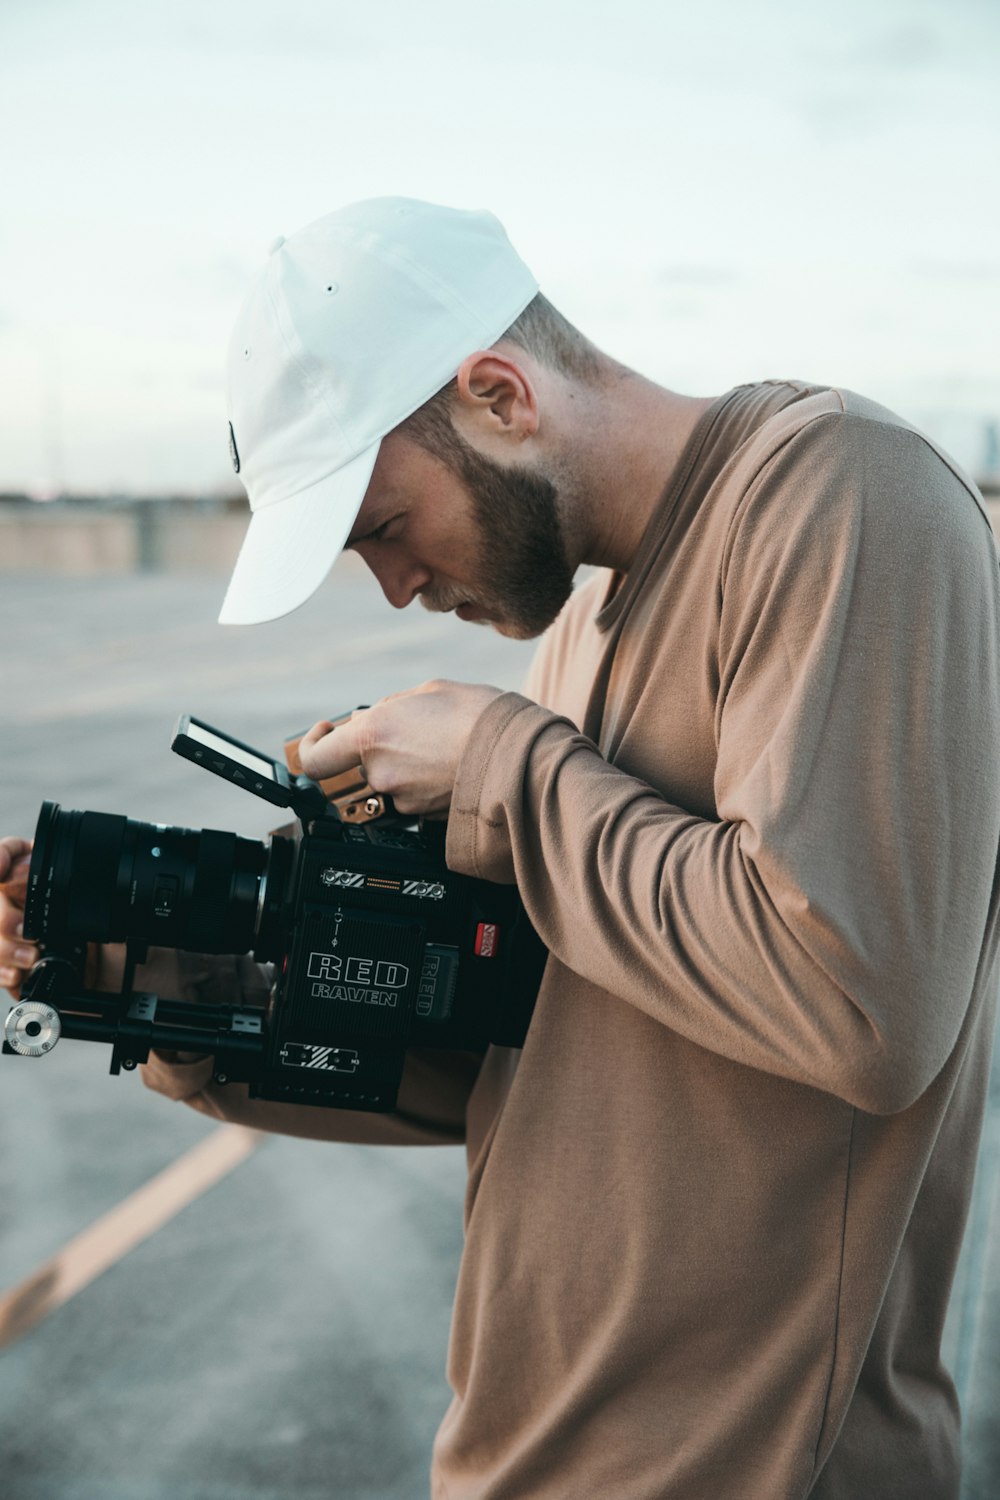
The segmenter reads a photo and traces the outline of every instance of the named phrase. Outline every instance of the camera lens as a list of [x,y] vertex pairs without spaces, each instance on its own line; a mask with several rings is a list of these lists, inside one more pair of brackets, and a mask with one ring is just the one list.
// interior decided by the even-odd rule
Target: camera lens
[[64,811],[56,804],[45,802],[39,817],[29,875],[23,930],[34,941],[118,942],[128,939],[195,952],[240,954],[254,949],[259,959],[273,957],[279,945],[280,910],[291,858],[291,841],[279,839],[269,845],[225,832],[149,824],[107,813]]

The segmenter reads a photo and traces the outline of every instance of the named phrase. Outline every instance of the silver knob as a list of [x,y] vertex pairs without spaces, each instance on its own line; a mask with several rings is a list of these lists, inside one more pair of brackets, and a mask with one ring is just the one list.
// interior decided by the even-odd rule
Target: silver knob
[[11,1049],[22,1056],[36,1057],[44,1055],[52,1050],[61,1035],[61,1021],[58,1011],[45,1001],[29,1001],[20,1002],[9,1011],[4,1024],[4,1036]]

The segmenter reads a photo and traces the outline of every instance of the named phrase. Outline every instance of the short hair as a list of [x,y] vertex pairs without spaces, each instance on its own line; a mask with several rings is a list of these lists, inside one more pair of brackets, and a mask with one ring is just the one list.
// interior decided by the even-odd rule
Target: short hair
[[548,367],[586,382],[595,380],[599,374],[599,356],[596,347],[539,292],[497,342],[512,342]]
[[[600,358],[597,348],[539,292],[495,343],[513,343],[549,368],[585,383],[597,382],[600,372]],[[455,470],[461,471],[468,457],[467,446],[454,427],[451,416],[457,383],[454,378],[399,425],[407,436]]]

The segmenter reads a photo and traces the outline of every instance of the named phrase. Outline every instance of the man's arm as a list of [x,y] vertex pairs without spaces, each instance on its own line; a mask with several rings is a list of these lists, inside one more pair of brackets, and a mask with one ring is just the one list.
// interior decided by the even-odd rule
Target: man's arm
[[139,1069],[147,1086],[208,1116],[265,1131],[304,1138],[373,1145],[461,1145],[465,1139],[465,1108],[482,1059],[476,1054],[412,1049],[407,1055],[395,1111],[391,1113],[375,1113],[249,1099],[246,1084],[213,1085],[211,1058],[180,1060],[186,1055],[151,1052],[148,1064]]
[[915,434],[850,417],[817,420],[769,463],[735,518],[720,574],[716,781],[718,822],[694,816],[607,762],[573,726],[515,694],[496,699],[483,710],[459,764],[449,824],[449,865],[482,878],[516,880],[533,923],[559,962],[694,1041],[733,1060],[822,1088],[876,1114],[904,1109],[928,1087],[954,1047],[981,960],[1000,835],[997,561],[981,515]]

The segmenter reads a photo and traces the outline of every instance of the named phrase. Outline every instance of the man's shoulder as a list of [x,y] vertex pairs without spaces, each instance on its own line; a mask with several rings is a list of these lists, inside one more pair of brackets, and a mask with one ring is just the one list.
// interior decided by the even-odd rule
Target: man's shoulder
[[833,384],[792,379],[767,379],[735,388],[727,399],[727,408],[750,409],[756,413],[758,419],[748,427],[748,450],[758,452],[774,451],[788,441],[824,419],[846,419],[845,425],[868,424],[922,434],[906,419],[886,406],[849,388]]
[[928,434],[884,404],[848,388],[797,381],[767,381],[749,389],[776,387],[788,393],[785,402],[758,425],[737,456],[743,488],[747,489],[764,480],[781,464],[786,473],[794,467],[802,473],[841,466],[854,473],[861,463],[875,476],[881,466],[892,467],[903,453],[920,462],[927,489],[970,498],[986,520],[984,499],[974,482],[955,459]]
[[996,560],[996,544],[983,497],[958,463],[922,430],[883,404],[842,386],[802,388],[802,396],[770,414],[730,461],[719,515],[727,537],[723,545],[727,577],[729,559],[757,539],[766,538],[772,550],[784,547],[791,532],[811,539],[812,546],[827,552],[846,536],[864,537],[864,545],[898,557],[902,538],[939,556],[950,549],[957,558],[982,550]]
[[815,435],[818,424],[843,418],[850,412],[867,415],[876,406],[852,392],[836,386],[798,380],[766,380],[740,389],[739,395],[758,406],[760,417],[734,455],[745,479],[762,471],[773,457],[793,443],[798,451],[809,445],[802,441],[804,435]]

